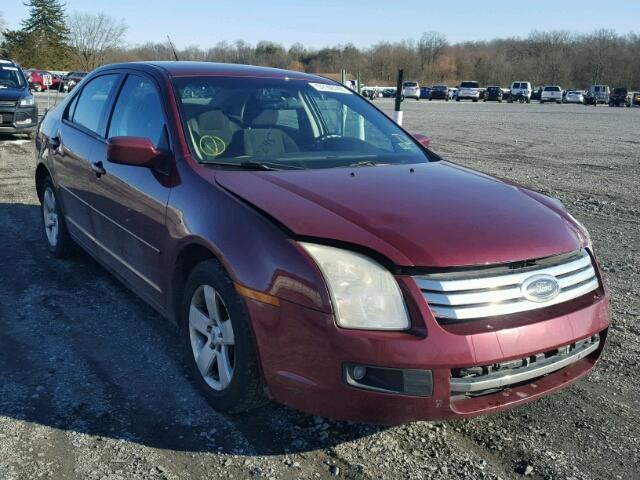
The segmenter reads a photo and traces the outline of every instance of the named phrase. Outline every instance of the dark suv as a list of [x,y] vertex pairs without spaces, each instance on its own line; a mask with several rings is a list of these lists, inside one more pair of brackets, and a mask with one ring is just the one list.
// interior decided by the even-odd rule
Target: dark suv
[[38,119],[38,114],[36,102],[28,87],[28,83],[20,67],[13,61],[4,59],[0,59],[0,133],[22,133],[32,136],[37,125]]
[[612,107],[627,106],[631,106],[628,97],[628,92],[627,88],[623,87],[617,87],[619,88],[614,88],[609,97],[609,106]]

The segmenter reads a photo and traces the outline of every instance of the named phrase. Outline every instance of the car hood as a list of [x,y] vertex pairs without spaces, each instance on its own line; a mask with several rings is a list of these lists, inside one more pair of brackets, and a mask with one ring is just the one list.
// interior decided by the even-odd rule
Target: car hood
[[412,165],[267,172],[217,171],[214,176],[219,185],[253,205],[288,228],[295,235],[306,238],[316,238],[360,246],[377,252],[399,266],[429,266],[438,267],[491,264],[538,258],[578,250],[585,242],[580,229],[562,209],[547,197],[469,169],[444,161]]
[[0,88],[0,100],[7,101],[17,101],[25,96],[25,88]]

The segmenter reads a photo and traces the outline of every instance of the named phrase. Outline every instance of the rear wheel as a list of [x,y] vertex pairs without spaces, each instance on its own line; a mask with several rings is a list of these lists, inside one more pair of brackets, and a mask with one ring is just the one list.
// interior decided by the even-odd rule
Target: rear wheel
[[56,258],[64,258],[73,250],[73,241],[69,235],[65,221],[56,195],[54,186],[50,176],[43,181],[42,187],[41,212],[43,233],[48,251]]
[[266,400],[261,381],[249,318],[244,302],[234,289],[234,285],[220,264],[215,260],[208,260],[197,265],[189,276],[184,292],[181,323],[185,355],[192,379],[213,408],[222,412],[235,413],[246,411],[264,404]]

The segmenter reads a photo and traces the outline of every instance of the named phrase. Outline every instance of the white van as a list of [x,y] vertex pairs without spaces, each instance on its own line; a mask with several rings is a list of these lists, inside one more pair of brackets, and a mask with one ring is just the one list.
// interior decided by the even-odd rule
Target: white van
[[517,95],[521,94],[525,97],[527,102],[530,102],[532,91],[532,87],[530,82],[524,81],[514,81],[511,85],[510,91],[512,98]]

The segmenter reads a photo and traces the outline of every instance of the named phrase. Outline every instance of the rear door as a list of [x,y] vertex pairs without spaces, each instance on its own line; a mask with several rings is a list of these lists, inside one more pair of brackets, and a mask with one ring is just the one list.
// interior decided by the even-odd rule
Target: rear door
[[153,79],[140,73],[126,75],[115,101],[108,126],[107,137],[124,136],[144,137],[150,139],[156,148],[167,153],[168,163],[164,173],[155,169],[112,163],[107,160],[107,142],[97,145],[92,155],[94,162],[98,162],[106,173],[92,178],[92,189],[95,193],[93,200],[93,220],[96,236],[102,244],[102,259],[141,295],[151,302],[163,308],[166,272],[161,270],[161,259],[168,237],[165,221],[165,214],[170,191],[169,173],[172,163],[168,141],[164,103],[158,87]]
[[102,137],[106,128],[106,114],[121,75],[111,73],[92,78],[74,97],[65,109],[60,127],[54,140],[58,145],[52,155],[55,178],[68,227],[73,237],[91,251],[96,249],[91,210],[94,193],[92,189],[95,176],[91,162],[91,156],[97,145],[101,145],[103,141]]

